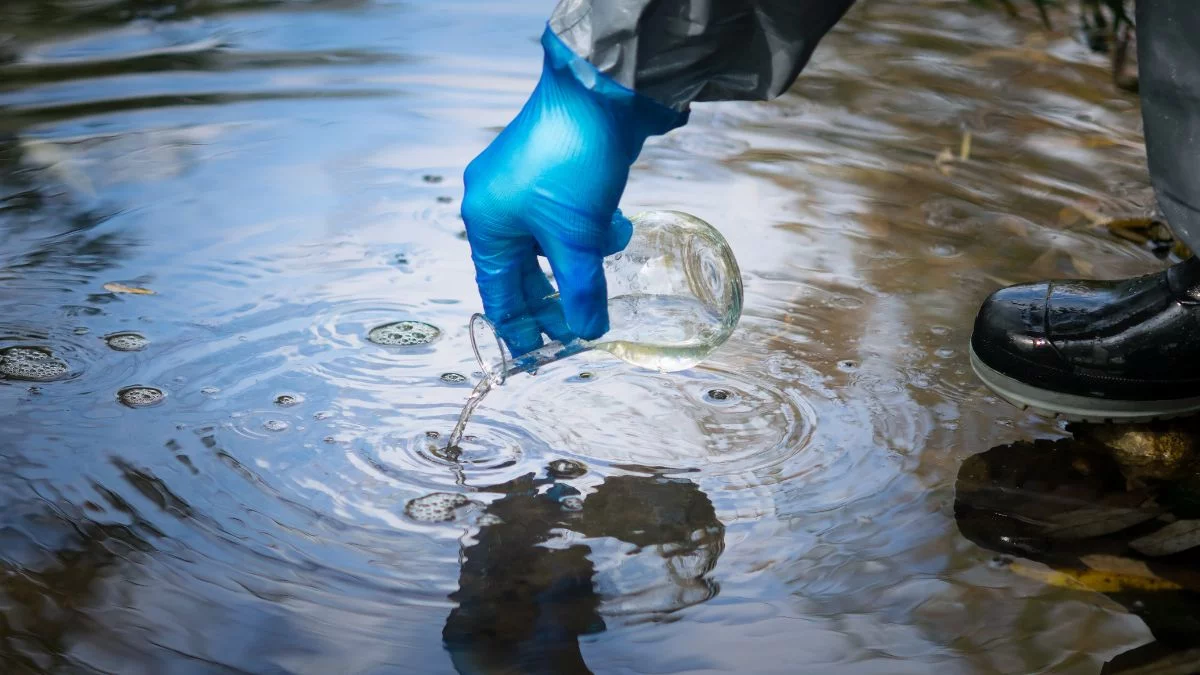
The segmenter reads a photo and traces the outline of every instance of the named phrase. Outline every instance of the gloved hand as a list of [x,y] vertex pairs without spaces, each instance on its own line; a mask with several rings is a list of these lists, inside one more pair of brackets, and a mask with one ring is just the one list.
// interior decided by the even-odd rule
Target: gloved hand
[[[633,165],[646,138],[685,124],[688,113],[674,110],[614,82],[576,55],[548,27],[541,39],[545,54],[542,78],[520,113],[466,169],[462,211],[484,309],[515,357],[543,345],[541,332],[565,343],[575,337],[596,339],[608,331],[607,290],[602,265],[603,257],[625,248],[633,226],[616,208]],[[538,262],[537,255],[547,256],[560,294],[558,298]]]

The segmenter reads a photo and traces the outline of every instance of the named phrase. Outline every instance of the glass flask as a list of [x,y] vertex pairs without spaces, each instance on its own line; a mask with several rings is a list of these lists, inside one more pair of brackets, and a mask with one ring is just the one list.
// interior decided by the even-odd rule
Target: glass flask
[[481,314],[473,315],[470,326],[472,346],[479,367],[491,384],[502,384],[508,377],[523,372],[532,372],[547,364],[589,350],[603,350],[631,364],[662,372],[682,371],[701,362],[730,337],[741,315],[744,290],[739,267],[726,240],[714,227],[699,218],[676,211],[650,211],[632,217],[633,234],[626,249],[605,259],[610,330],[597,340],[572,339],[568,344],[552,341],[538,349],[513,358],[491,321]]

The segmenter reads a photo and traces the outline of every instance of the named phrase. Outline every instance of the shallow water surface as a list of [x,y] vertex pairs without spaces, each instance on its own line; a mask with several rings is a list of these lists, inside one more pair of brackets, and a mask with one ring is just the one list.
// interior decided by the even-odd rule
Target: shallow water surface
[[[1021,414],[988,395],[970,373],[965,348],[977,304],[998,285],[1051,276],[1124,276],[1162,267],[1153,255],[1094,226],[1096,217],[1141,215],[1151,209],[1136,101],[1110,87],[1106,62],[1072,37],[952,0],[862,2],[826,41],[800,82],[778,102],[697,105],[690,126],[650,142],[634,170],[623,208],[691,211],[723,230],[746,276],[742,325],[707,365],[677,375],[650,374],[597,353],[561,361],[492,392],[453,454],[441,450],[475,378],[466,321],[478,305],[459,209],[462,168],[517,111],[539,73],[538,37],[551,2],[235,1],[6,0],[0,15],[0,346],[59,367],[49,378],[0,377],[0,654],[8,672],[182,673],[725,672],[914,673],[1087,672],[1151,639],[1143,622],[1109,597],[1016,574],[955,523],[955,480],[963,460],[1006,442],[1064,436],[1061,426]],[[371,339],[373,328],[422,326],[419,339]],[[945,148],[956,158],[969,131],[970,158],[934,161]]]

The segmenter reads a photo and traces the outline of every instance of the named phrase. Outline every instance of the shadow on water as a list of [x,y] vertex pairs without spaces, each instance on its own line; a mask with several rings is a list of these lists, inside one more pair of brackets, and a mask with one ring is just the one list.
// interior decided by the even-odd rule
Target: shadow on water
[[1145,621],[1155,641],[1118,656],[1105,665],[1102,673],[1192,673],[1200,671],[1200,452],[1200,422],[1113,428],[1076,425],[1070,437],[1053,440],[1024,441],[998,446],[963,461],[956,485],[955,516],[959,529],[966,538],[1001,555],[995,561],[1016,574],[1066,589],[1063,594],[1101,592]]

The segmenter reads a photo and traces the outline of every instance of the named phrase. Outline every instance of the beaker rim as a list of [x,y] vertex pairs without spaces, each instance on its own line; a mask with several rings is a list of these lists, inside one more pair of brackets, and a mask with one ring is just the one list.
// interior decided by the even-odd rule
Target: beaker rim
[[[484,378],[489,380],[497,387],[505,382],[510,365],[510,361],[507,349],[499,334],[493,322],[481,313],[473,313],[469,323],[469,335],[472,349],[477,363]],[[499,364],[489,364],[485,361],[481,347],[492,342],[496,344],[496,352],[499,356]]]

